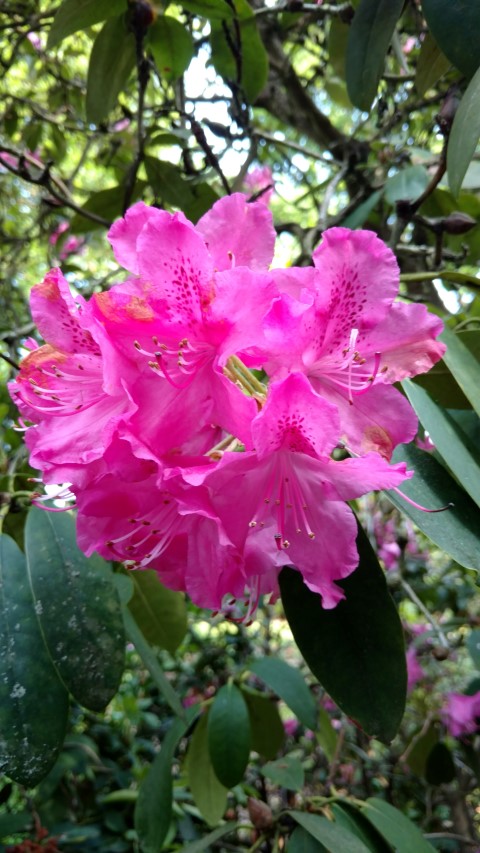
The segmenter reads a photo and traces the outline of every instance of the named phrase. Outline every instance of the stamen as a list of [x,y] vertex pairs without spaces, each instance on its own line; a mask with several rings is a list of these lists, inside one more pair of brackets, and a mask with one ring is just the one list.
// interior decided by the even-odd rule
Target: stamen
[[446,505],[442,507],[438,508],[430,509],[423,506],[417,503],[410,498],[402,492],[396,487],[392,487],[391,491],[394,491],[404,500],[409,504],[415,508],[421,511],[428,513],[436,513],[443,512],[455,506],[454,502],[450,502]]

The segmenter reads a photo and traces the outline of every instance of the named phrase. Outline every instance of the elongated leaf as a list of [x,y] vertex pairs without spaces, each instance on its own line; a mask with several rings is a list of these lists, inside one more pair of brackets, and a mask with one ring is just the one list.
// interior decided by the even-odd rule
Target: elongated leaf
[[134,594],[129,604],[130,609],[145,638],[151,645],[164,648],[173,655],[187,632],[187,619],[185,599],[183,594],[168,589],[161,584],[155,571],[149,569],[130,573],[134,583]]
[[420,54],[418,59],[415,77],[415,87],[419,95],[422,96],[441,79],[451,66],[451,62],[443,53],[435,41],[431,33],[427,32],[421,47]]
[[448,0],[422,0],[422,9],[430,29],[436,41],[444,53],[459,70],[468,77],[472,76],[480,64],[480,58],[478,52],[478,45],[480,41],[480,0],[457,0],[453,3]]
[[297,826],[294,830],[288,841],[287,849],[287,853],[322,853],[326,850],[325,846],[318,841],[301,826]]
[[172,778],[172,762],[175,749],[180,738],[184,735],[189,723],[185,721],[177,719],[173,723],[162,743],[161,748],[141,786],[136,804],[134,817],[136,830],[141,844],[143,853],[157,853],[161,850],[171,822],[173,789]]
[[255,751],[269,759],[274,759],[282,746],[285,738],[285,733],[282,721],[275,701],[267,696],[242,685],[241,689],[249,712],[251,732],[251,749]]
[[202,853],[213,843],[236,830],[237,824],[229,822],[223,825],[218,827],[203,837],[182,848],[182,853]]
[[248,709],[241,691],[234,684],[230,682],[218,690],[209,712],[208,723],[208,744],[212,763],[216,776],[225,787],[230,788],[234,786],[242,780],[248,761],[251,743],[250,724]]
[[219,781],[214,771],[209,752],[207,726],[208,728],[208,713],[205,713],[200,719],[194,731],[189,747],[187,759],[187,771],[189,784],[195,803],[208,824],[213,825],[219,822],[223,815],[227,804],[227,789]]
[[324,708],[320,707],[319,710],[319,726],[317,734],[318,743],[325,753],[330,762],[332,761],[336,750],[338,738],[336,731],[333,727],[328,713]]
[[330,853],[339,853],[339,851],[348,851],[348,853],[370,853],[369,849],[364,842],[342,826],[328,820],[323,816],[297,811],[291,811],[290,814],[296,821],[301,826],[316,839],[321,842]]
[[477,449],[471,445],[467,435],[461,429],[445,409],[436,405],[424,389],[409,380],[405,380],[402,384],[409,399],[424,427],[429,433],[440,454],[465,490],[480,507],[480,460],[477,454]]
[[412,519],[415,523],[431,540],[459,563],[467,568],[480,570],[480,513],[477,506],[430,453],[422,451],[412,444],[398,446],[391,457],[393,462],[406,462],[408,468],[415,471],[414,477],[402,484],[402,492],[422,506],[432,510],[453,503],[449,509],[441,513],[426,513],[410,505],[395,492],[385,492],[394,505],[403,513]]
[[36,785],[49,771],[55,762],[64,738],[68,712],[68,695],[56,672],[43,641],[39,626],[28,578],[25,557],[13,540],[5,535],[0,535],[0,770],[20,784],[30,787]]
[[480,363],[464,343],[461,336],[454,334],[450,329],[446,328],[442,334],[441,339],[448,346],[443,359],[475,411],[480,417]]
[[431,722],[425,730],[423,730],[417,735],[409,746],[406,755],[406,761],[408,765],[415,774],[419,776],[424,776],[428,757],[431,751],[439,739],[438,724]]
[[428,174],[425,168],[420,165],[414,165],[403,169],[387,180],[384,189],[384,195],[387,201],[392,205],[399,200],[413,200],[422,194],[428,183]]
[[189,31],[181,23],[171,16],[160,15],[150,29],[149,34],[149,47],[160,75],[167,80],[177,80],[186,70],[194,54],[194,46],[193,39]]
[[117,15],[126,10],[126,0],[64,0],[58,8],[56,13],[48,36],[47,49],[55,47],[66,37],[78,31]]
[[427,758],[425,774],[426,781],[430,784],[435,785],[447,784],[453,781],[456,777],[456,772],[452,754],[446,744],[442,742],[438,742],[433,747]]
[[336,823],[341,826],[350,831],[359,838],[372,853],[391,853],[391,848],[383,838],[358,809],[346,801],[345,803],[334,803],[331,808]]
[[317,726],[317,713],[315,701],[307,686],[303,677],[299,671],[293,668],[281,659],[270,657],[264,657],[253,662],[250,666],[251,671],[265,682],[289,707],[303,724],[314,731]]
[[350,28],[346,58],[346,77],[348,93],[353,104],[363,110],[368,111],[376,94],[379,82],[384,69],[386,55],[395,27],[403,6],[403,0],[361,0]]
[[135,41],[133,33],[129,32],[126,27],[124,14],[107,21],[95,40],[90,57],[87,79],[86,108],[87,121],[95,124],[99,124],[106,119],[110,111],[115,107],[119,93],[123,90],[135,65]]
[[[86,233],[95,229],[108,227],[112,223],[114,219],[121,215],[123,209],[125,194],[125,189],[121,186],[115,186],[92,194],[83,206],[82,210],[86,212],[85,217],[82,213],[78,213],[72,218],[70,229],[74,234]],[[146,181],[136,181],[132,200],[135,201],[140,197],[146,184]],[[105,220],[106,224],[92,220],[88,217],[88,213],[92,213]]]
[[279,759],[265,763],[260,769],[261,773],[275,784],[288,790],[299,791],[303,788],[305,780],[304,770],[301,761],[295,756],[288,754]]
[[25,533],[27,565],[35,600],[35,607],[43,636],[52,660],[65,686],[80,703],[93,710],[102,710],[117,691],[124,666],[125,640],[120,604],[109,566],[99,557],[86,558],[76,544],[75,520],[70,513],[51,513],[32,506],[28,516]]
[[469,653],[476,668],[480,671],[480,629],[476,629],[472,631],[467,640],[466,643]]
[[[248,100],[253,103],[267,82],[269,65],[268,56],[257,29],[256,20],[248,0],[233,0],[232,5],[239,26],[213,23],[211,39],[212,62],[217,72],[226,79],[234,80],[242,86]],[[225,29],[228,25],[229,39],[226,38]]]
[[447,153],[447,168],[449,185],[453,195],[457,196],[459,192],[468,167],[474,155],[480,136],[480,68],[475,74],[463,96],[454,119],[449,139]]
[[419,829],[406,817],[399,811],[388,803],[376,798],[370,798],[366,802],[362,812],[381,834],[395,849],[399,853],[434,853],[435,848],[425,839]]
[[403,714],[406,695],[406,667],[402,625],[386,585],[385,577],[366,535],[359,524],[357,540],[359,566],[352,575],[340,583],[347,597],[332,610],[323,609],[320,596],[310,591],[304,583],[300,573],[288,567],[281,571],[279,579],[281,594],[286,616],[295,639],[309,667],[342,710],[359,723],[366,732],[388,743],[395,735]]

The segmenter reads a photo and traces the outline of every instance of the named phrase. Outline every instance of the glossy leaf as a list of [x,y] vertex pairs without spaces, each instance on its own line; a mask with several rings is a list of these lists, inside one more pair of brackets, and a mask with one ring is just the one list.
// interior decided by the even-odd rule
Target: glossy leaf
[[294,830],[289,839],[287,845],[287,853],[322,853],[326,850],[325,846],[318,841],[301,826],[297,826]]
[[162,850],[164,840],[168,832],[172,817],[172,802],[173,794],[172,771],[172,761],[177,743],[185,733],[188,723],[178,719],[173,722],[162,743],[160,751],[155,758],[147,775],[142,782],[135,808],[134,820],[143,853],[155,853]]
[[480,629],[475,629],[474,628],[467,639],[466,644],[471,658],[476,668],[480,671]]
[[189,785],[196,805],[204,818],[209,825],[213,825],[219,822],[225,812],[228,791],[219,781],[215,773],[210,756],[207,731],[208,725],[208,713],[204,713],[196,726],[189,746],[187,758],[187,771]]
[[434,745],[427,758],[425,772],[426,781],[430,784],[435,785],[447,784],[453,781],[456,777],[456,772],[452,754],[446,744],[442,742],[439,742]]
[[402,384],[413,407],[424,427],[428,432],[438,451],[460,483],[480,508],[480,456],[477,449],[470,442],[467,436],[445,409],[436,405],[424,389],[407,379]]
[[399,853],[434,853],[435,848],[425,839],[419,829],[405,816],[398,810],[386,802],[377,798],[369,798],[364,805],[362,812],[381,834],[395,849]]
[[384,195],[386,199],[390,204],[394,205],[396,201],[403,200],[414,200],[421,195],[428,183],[428,174],[425,168],[419,165],[405,167],[387,180],[384,189]]
[[342,826],[335,823],[322,816],[298,811],[291,811],[290,814],[295,820],[302,827],[317,840],[323,844],[329,853],[339,853],[339,851],[348,851],[348,853],[370,853],[369,849],[364,842]]
[[409,517],[431,540],[460,564],[465,567],[480,570],[480,513],[478,507],[443,467],[430,453],[419,450],[414,444],[397,446],[392,457],[393,462],[405,461],[408,469],[416,471],[413,478],[402,483],[401,491],[414,501],[424,507],[431,509],[454,504],[442,513],[426,513],[410,505],[395,492],[386,492],[390,500],[401,512]]
[[365,111],[369,110],[375,97],[380,79],[384,70],[386,54],[398,19],[403,7],[403,0],[361,0],[351,24],[346,57],[346,78],[349,97],[354,105]]
[[478,45],[480,41],[480,0],[457,0],[453,3],[449,0],[422,0],[422,10],[428,25],[436,41],[444,53],[459,70],[468,77],[472,76],[480,64],[480,57],[478,51]]
[[15,781],[27,787],[35,786],[49,771],[55,762],[64,739],[68,712],[68,694],[60,680],[44,644],[29,583],[25,557],[13,540],[4,534],[0,538],[0,770]]
[[242,685],[241,690],[249,712],[251,732],[251,749],[268,759],[274,759],[281,748],[285,738],[285,733],[276,702],[268,696],[253,690]]
[[[256,20],[248,0],[232,0],[232,4],[238,24],[212,24],[211,46],[212,52],[212,62],[217,72],[227,80],[233,80],[241,85],[249,102],[253,103],[267,82],[269,65],[267,53],[257,29]],[[226,38],[224,26],[228,26],[229,39]],[[234,46],[234,53],[229,42]]]
[[115,107],[119,93],[124,89],[129,77],[135,66],[136,56],[134,35],[126,29],[125,15],[121,15],[107,21],[95,40],[90,57],[87,79],[86,108],[87,121],[95,124],[99,124],[106,119],[111,110]]
[[470,82],[463,96],[455,116],[449,138],[447,153],[447,168],[449,185],[453,195],[457,196],[470,163],[475,153],[476,147],[480,137],[480,68]]
[[182,848],[182,853],[202,853],[218,840],[230,834],[236,830],[237,824],[232,822],[228,822],[213,830],[199,839],[183,847]]
[[288,790],[299,791],[303,788],[305,781],[305,776],[303,767],[301,761],[295,756],[287,754],[276,760],[267,762],[260,768],[260,772],[274,784],[287,789]]
[[356,807],[347,802],[334,803],[331,808],[336,823],[341,826],[350,831],[362,841],[371,853],[391,853],[391,848],[378,832]]
[[251,745],[250,722],[248,709],[241,691],[230,681],[218,691],[209,712],[208,721],[208,743],[212,764],[216,775],[220,782],[227,788],[233,787],[242,780],[248,761]]
[[129,608],[147,641],[153,646],[165,649],[173,655],[187,632],[187,617],[185,599],[183,594],[166,588],[159,580],[156,572],[152,570],[144,570],[130,573],[134,584],[134,594],[129,604]]
[[185,26],[171,16],[161,14],[150,28],[148,45],[156,64],[159,73],[162,78],[173,81],[179,78],[187,69],[194,54],[194,45],[192,36]]
[[301,673],[279,658],[269,656],[255,660],[248,668],[255,674],[283,700],[305,726],[313,730],[317,729],[317,712],[315,700],[310,691]]
[[446,364],[473,408],[480,417],[480,362],[464,343],[462,337],[453,333],[450,329],[445,328],[440,339],[447,345],[447,349],[442,359]]
[[47,49],[55,47],[66,37],[111,17],[119,15],[126,10],[125,0],[63,0],[56,12],[50,30],[47,43]]
[[51,513],[33,506],[28,515],[25,531],[25,543],[27,566],[35,601],[35,608],[43,636],[52,660],[65,686],[78,702],[92,710],[102,710],[116,693],[124,669],[125,639],[120,605],[110,566],[96,555],[87,559],[76,544],[75,518],[69,513]]
[[387,588],[385,577],[367,536],[359,524],[357,542],[360,561],[354,573],[340,583],[347,597],[331,610],[322,608],[320,596],[310,591],[304,583],[300,573],[289,567],[282,569],[279,579],[282,599],[286,616],[297,644],[311,670],[342,710],[356,721],[367,733],[388,743],[395,735],[403,715],[406,695],[406,667],[402,624]]
[[427,32],[422,44],[417,64],[415,78],[415,87],[418,94],[422,96],[441,79],[451,66],[451,62],[443,53],[435,41],[431,33]]

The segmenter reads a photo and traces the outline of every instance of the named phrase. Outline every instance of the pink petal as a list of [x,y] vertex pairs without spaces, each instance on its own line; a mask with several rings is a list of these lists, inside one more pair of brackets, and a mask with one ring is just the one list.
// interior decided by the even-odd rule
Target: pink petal
[[[124,217],[116,221],[111,227],[108,233],[108,238],[112,246],[115,257],[119,264],[136,275],[139,273],[139,262],[137,246],[137,240],[146,223],[153,222],[160,228],[172,220],[173,215],[157,208],[148,206],[142,202],[138,202],[128,209]],[[189,221],[181,214],[175,215],[185,223]]]
[[245,196],[239,192],[219,199],[213,206],[198,222],[196,227],[205,240],[213,260],[214,267],[218,270],[230,269],[232,265],[245,266],[258,271],[267,270],[272,260],[276,236],[271,215],[265,204],[258,202],[248,203]]

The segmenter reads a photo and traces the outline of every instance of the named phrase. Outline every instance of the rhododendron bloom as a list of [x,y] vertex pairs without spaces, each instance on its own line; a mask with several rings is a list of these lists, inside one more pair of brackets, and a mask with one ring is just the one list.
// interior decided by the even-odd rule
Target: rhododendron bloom
[[445,724],[451,735],[455,737],[459,737],[477,732],[480,728],[480,690],[471,696],[453,692],[446,694],[446,705],[442,713]]
[[[285,564],[293,566],[330,609],[344,596],[338,582],[357,568],[357,522],[347,502],[373,489],[395,489],[411,472],[389,462],[394,445],[413,438],[417,424],[412,408],[390,383],[425,370],[441,356],[443,348],[435,339],[442,325],[420,306],[395,305],[399,275],[393,255],[373,233],[333,229],[324,234],[322,245],[314,254],[315,268],[270,270],[276,233],[267,206],[237,193],[220,200],[194,225],[183,215],[136,204],[108,232],[116,259],[129,272],[126,280],[87,300],[72,296],[60,270],[53,270],[31,292],[32,315],[46,342],[42,347],[33,343],[10,390],[24,418],[31,422],[26,432],[32,465],[40,469],[47,484],[69,484],[77,505],[79,544],[88,555],[94,551],[136,569],[154,568],[167,586],[187,592],[197,604],[250,618],[261,595],[278,594],[278,573]],[[346,445],[350,458],[334,460],[334,449]]]
[[394,255],[374,233],[366,231],[353,232],[343,228],[333,228],[324,232],[322,242],[313,255],[315,270],[294,269],[283,270],[274,275],[282,294],[274,303],[265,320],[265,331],[268,343],[263,366],[273,378],[280,378],[293,371],[302,371],[308,376],[314,388],[337,407],[340,414],[342,437],[350,448],[359,453],[376,450],[389,459],[396,444],[411,441],[416,433],[417,421],[410,404],[390,383],[427,370],[442,357],[445,347],[435,339],[443,327],[442,322],[420,305],[393,304],[399,285],[398,268]]
[[416,649],[411,645],[406,654],[407,674],[407,690],[411,691],[417,682],[421,680],[425,677],[425,672],[418,661]]

